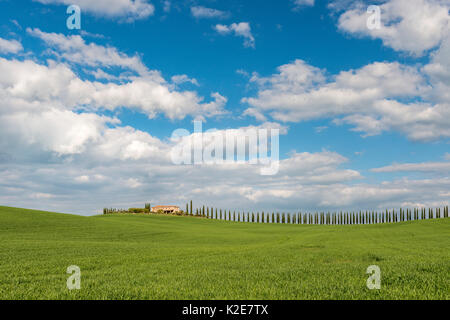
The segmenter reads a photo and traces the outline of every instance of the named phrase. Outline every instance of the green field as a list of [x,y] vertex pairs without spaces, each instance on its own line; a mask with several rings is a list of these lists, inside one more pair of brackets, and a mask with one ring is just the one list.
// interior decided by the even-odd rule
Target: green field
[[[0,207],[0,299],[450,299],[449,273],[450,269],[450,219],[443,219],[391,224],[331,226],[258,224],[228,222],[189,217],[112,215],[87,217]],[[368,265],[378,265],[382,272],[381,290],[369,290],[366,286]],[[81,267],[81,290],[68,290],[66,286],[67,275],[66,270],[71,264]]]

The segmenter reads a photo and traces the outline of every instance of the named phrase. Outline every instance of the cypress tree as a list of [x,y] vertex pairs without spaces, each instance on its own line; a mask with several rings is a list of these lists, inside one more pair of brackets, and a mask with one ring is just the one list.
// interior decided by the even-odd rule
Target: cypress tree
[[190,204],[190,214],[193,215],[193,202],[191,199]]

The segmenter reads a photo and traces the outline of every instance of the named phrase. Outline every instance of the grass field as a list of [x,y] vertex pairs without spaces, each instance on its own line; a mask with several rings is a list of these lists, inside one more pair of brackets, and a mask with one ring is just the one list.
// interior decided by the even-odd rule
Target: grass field
[[[187,217],[113,215],[85,217],[4,207],[0,207],[0,299],[450,299],[449,273],[450,269],[450,219],[444,219],[376,225],[322,226],[236,223]],[[368,265],[378,265],[382,272],[381,290],[368,290],[366,286]],[[71,264],[81,267],[81,290],[68,291],[66,270]]]

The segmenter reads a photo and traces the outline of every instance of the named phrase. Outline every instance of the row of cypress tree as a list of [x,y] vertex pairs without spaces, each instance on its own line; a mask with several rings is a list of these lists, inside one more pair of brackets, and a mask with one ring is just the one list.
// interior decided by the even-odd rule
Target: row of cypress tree
[[194,210],[192,201],[186,205],[186,214],[193,216],[202,217],[212,219],[240,222],[265,223],[309,224],[335,225],[364,224],[392,223],[406,221],[445,218],[449,218],[448,207],[440,208],[422,208],[391,210],[381,211],[336,212],[294,213],[283,213],[276,212],[269,213],[261,212],[245,212],[226,210],[210,207],[203,206]]

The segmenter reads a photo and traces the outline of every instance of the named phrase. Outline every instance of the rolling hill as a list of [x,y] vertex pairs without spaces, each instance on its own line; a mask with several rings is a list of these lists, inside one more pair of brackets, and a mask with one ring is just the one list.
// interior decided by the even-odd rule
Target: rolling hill
[[[448,272],[450,268],[450,219],[412,221],[393,224],[332,226],[260,224],[238,223],[187,217],[152,215],[111,215],[88,217],[4,207],[0,207],[0,299],[450,299],[450,288]],[[81,268],[81,290],[68,290],[66,286],[67,275],[66,270],[72,264]],[[381,269],[381,290],[368,290],[366,268],[371,265],[378,265]]]

